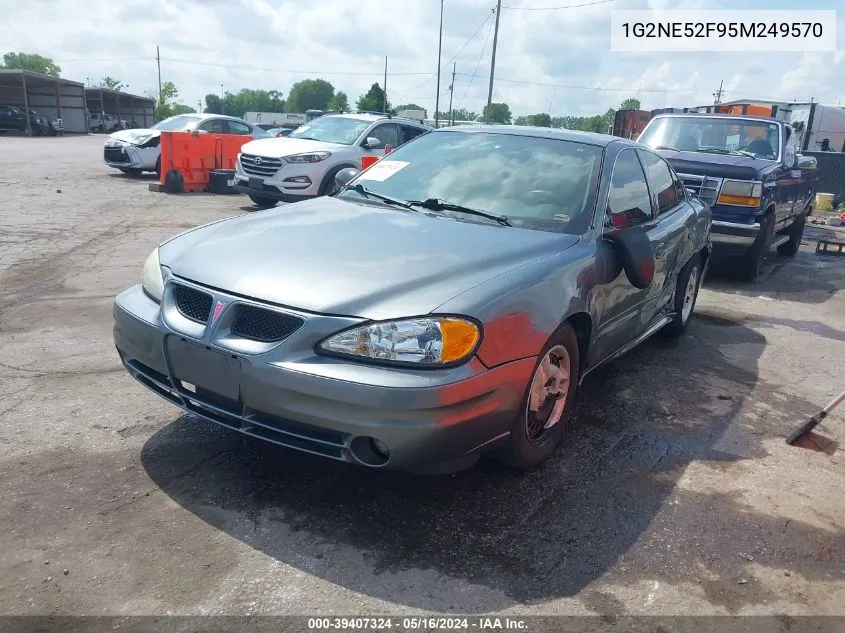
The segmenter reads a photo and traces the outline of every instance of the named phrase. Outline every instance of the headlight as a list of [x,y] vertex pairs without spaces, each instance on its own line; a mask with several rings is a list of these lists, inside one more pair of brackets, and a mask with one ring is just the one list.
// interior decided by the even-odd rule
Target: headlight
[[315,152],[311,153],[306,153],[284,157],[284,160],[289,163],[313,163],[320,162],[328,158],[332,154],[329,152]]
[[160,302],[163,296],[164,284],[163,276],[159,260],[158,247],[148,257],[144,264],[142,272],[142,286],[145,292],[152,298]]
[[133,142],[138,145],[142,145],[150,140],[153,136],[154,135],[148,134],[147,135],[143,135],[133,138]]
[[466,360],[477,348],[481,335],[479,327],[472,321],[457,317],[429,317],[376,323],[347,330],[332,336],[318,346],[322,351],[378,361],[415,364],[425,366],[442,366]]
[[739,206],[759,207],[762,193],[762,183],[758,182],[734,180],[725,180],[718,199],[718,203]]

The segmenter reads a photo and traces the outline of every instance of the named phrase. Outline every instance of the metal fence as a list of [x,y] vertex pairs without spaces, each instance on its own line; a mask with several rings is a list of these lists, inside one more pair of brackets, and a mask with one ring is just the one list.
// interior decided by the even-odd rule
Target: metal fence
[[835,152],[804,152],[805,155],[813,156],[817,159],[819,180],[816,191],[822,193],[830,193],[834,194],[834,207],[845,202],[845,153]]

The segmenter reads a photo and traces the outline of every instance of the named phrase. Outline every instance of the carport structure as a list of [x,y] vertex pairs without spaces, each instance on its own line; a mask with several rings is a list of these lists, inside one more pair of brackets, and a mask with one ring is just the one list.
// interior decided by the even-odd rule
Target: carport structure
[[[12,106],[26,110],[34,110],[40,115],[51,120],[62,118],[65,132],[87,133],[88,129],[85,108],[84,83],[25,70],[9,69],[0,69],[0,104]],[[31,128],[26,131],[31,134]]]
[[155,123],[155,102],[153,98],[139,96],[119,91],[97,87],[86,87],[85,92],[85,98],[87,109],[90,113],[102,113],[113,116],[120,120],[126,120],[131,128],[148,128]]

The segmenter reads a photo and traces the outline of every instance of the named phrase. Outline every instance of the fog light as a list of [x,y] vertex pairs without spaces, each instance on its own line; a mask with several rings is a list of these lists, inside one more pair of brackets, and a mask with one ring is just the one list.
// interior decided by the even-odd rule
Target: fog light
[[312,183],[309,177],[305,176],[299,176],[295,177],[285,178],[284,182],[299,184],[303,184],[307,185]]
[[386,444],[377,439],[373,438],[371,440],[371,446],[374,452],[385,459],[389,457],[390,451]]

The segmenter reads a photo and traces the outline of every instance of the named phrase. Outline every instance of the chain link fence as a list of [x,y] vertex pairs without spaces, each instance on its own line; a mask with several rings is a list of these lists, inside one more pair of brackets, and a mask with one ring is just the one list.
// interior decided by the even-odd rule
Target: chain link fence
[[829,193],[834,194],[834,209],[845,203],[845,153],[835,152],[804,152],[805,155],[812,156],[817,159],[818,167],[818,175],[819,179],[816,191],[820,193]]

